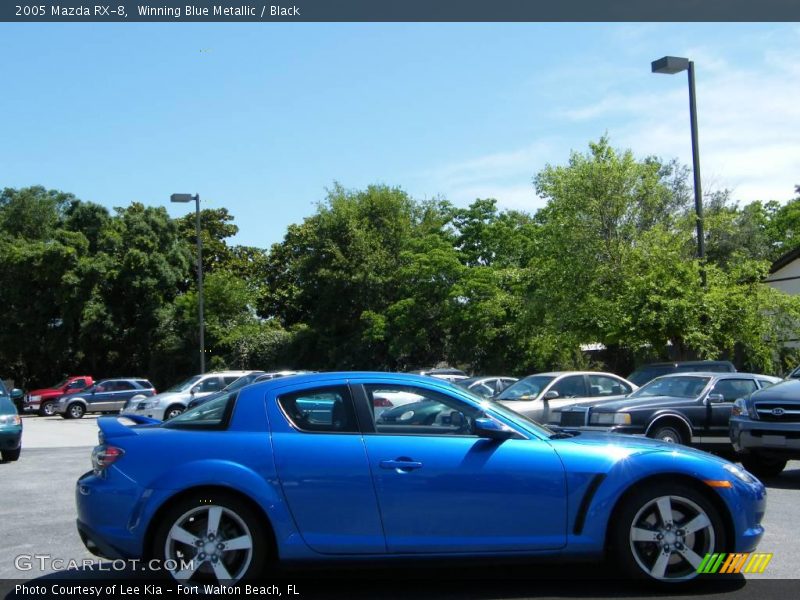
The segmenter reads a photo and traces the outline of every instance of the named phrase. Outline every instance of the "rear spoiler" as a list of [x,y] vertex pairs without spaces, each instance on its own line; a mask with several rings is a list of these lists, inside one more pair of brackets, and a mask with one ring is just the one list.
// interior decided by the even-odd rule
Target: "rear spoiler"
[[126,415],[123,417],[116,416],[110,417],[101,417],[97,420],[98,426],[104,439],[126,436],[136,435],[136,430],[124,423],[121,419],[126,419],[132,421],[137,425],[145,425],[160,424],[161,421],[147,417],[138,415]]

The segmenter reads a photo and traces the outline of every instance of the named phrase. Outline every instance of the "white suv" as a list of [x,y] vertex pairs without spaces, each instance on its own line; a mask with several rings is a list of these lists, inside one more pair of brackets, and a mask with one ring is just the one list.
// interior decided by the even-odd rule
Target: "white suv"
[[166,420],[183,412],[191,400],[220,391],[228,385],[253,371],[219,371],[194,376],[153,397],[140,399],[131,399],[121,411],[120,415],[139,415],[161,420]]

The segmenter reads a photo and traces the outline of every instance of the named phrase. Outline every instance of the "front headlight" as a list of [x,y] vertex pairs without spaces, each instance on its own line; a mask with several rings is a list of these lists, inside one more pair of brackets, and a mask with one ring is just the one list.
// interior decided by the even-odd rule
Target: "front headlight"
[[590,418],[590,424],[605,425],[627,425],[631,424],[631,417],[629,413],[593,413]]
[[740,467],[734,464],[724,464],[723,467],[726,471],[741,481],[745,483],[751,484],[756,482],[757,480],[746,471]]
[[19,415],[13,414],[13,415],[10,414],[6,415],[0,415],[0,426],[8,426],[21,425],[21,419]]
[[152,409],[158,406],[159,402],[158,400],[146,400],[138,403],[137,408],[143,410],[147,410]]

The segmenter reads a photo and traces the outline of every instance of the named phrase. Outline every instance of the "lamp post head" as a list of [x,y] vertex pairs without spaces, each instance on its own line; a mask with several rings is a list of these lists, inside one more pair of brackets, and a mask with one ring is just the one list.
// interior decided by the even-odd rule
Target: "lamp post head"
[[686,58],[669,56],[665,56],[651,63],[651,69],[653,73],[674,74],[689,69],[689,60]]
[[171,202],[184,203],[190,202],[195,200],[194,196],[190,194],[185,194],[175,193],[170,196]]

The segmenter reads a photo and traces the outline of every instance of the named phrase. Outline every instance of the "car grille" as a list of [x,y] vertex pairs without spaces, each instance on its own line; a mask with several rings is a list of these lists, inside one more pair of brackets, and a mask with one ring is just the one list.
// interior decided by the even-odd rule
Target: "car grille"
[[581,427],[587,425],[588,409],[575,409],[568,411],[562,411],[561,414],[560,425],[563,427]]
[[760,420],[764,421],[783,422],[800,422],[800,405],[787,405],[779,403],[760,402],[755,404],[756,411]]

